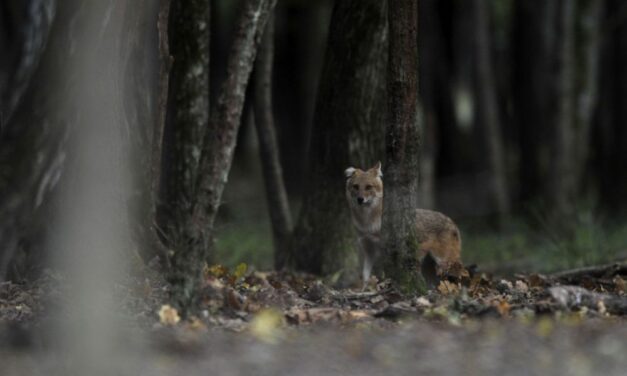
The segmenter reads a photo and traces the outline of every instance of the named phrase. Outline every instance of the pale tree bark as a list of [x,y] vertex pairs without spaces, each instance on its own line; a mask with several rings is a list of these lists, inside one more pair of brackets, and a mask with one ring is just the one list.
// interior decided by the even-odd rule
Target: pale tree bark
[[382,236],[386,255],[384,265],[385,274],[396,282],[402,290],[408,292],[417,291],[420,287],[420,274],[417,268],[417,252],[419,248],[418,235],[415,228],[415,210],[418,206],[417,195],[419,187],[420,143],[419,127],[417,115],[418,95],[418,60],[416,44],[417,38],[417,2],[413,0],[389,0],[388,5],[389,32],[388,89],[388,120],[385,139],[386,151],[384,210],[382,225]]
[[198,166],[193,203],[191,207],[191,214],[187,219],[184,246],[174,250],[171,260],[172,265],[168,278],[172,285],[171,296],[176,305],[186,313],[196,304],[201,286],[201,275],[204,262],[209,256],[212,239],[213,227],[224,188],[231,166],[239,128],[246,89],[263,31],[269,16],[276,4],[276,0],[248,0],[243,3],[243,10],[238,21],[233,44],[228,58],[226,79],[222,86],[218,99],[212,109],[209,124],[203,138],[203,144]]
[[277,141],[273,111],[272,90],[272,76],[274,56],[274,15],[267,23],[255,68],[254,117],[259,145],[259,149],[264,178],[269,213],[271,220],[274,245],[274,266],[276,270],[281,270],[286,264],[288,252],[289,240],[292,228],[292,219],[280,161],[279,145]]
[[473,11],[475,30],[475,50],[474,54],[475,82],[477,105],[477,124],[482,144],[486,146],[480,153],[480,159],[485,159],[485,163],[488,167],[489,175],[488,187],[492,201],[492,207],[498,218],[497,224],[501,222],[500,218],[510,213],[510,198],[506,172],[506,161],[503,143],[503,138],[499,116],[493,61],[491,54],[491,46],[489,34],[489,12],[487,0],[473,0]]
[[387,42],[387,25],[386,2],[378,0],[352,0],[336,2],[332,14],[326,53],[321,78],[311,134],[309,158],[302,209],[294,231],[290,248],[290,262],[296,269],[312,273],[329,275],[341,272],[341,283],[357,279],[358,260],[355,250],[355,238],[345,196],[345,182],[343,171],[350,166],[365,168],[373,166],[382,155],[385,96],[385,74]]

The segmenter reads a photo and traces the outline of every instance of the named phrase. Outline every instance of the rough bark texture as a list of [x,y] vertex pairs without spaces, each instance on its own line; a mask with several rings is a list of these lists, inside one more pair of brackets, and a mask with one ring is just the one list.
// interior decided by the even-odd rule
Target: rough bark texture
[[385,99],[385,73],[387,43],[386,2],[377,0],[352,0],[337,2],[333,10],[324,64],[319,89],[311,135],[309,162],[306,178],[304,200],[291,245],[291,261],[296,269],[318,274],[329,274],[342,271],[342,280],[346,281],[357,278],[357,257],[354,246],[355,239],[344,192],[345,186],[343,171],[350,166],[365,168],[371,167],[382,155],[383,128]]
[[274,56],[274,17],[271,17],[267,24],[262,43],[255,68],[255,81],[254,102],[255,122],[259,146],[260,157],[262,166],[269,212],[272,226],[274,246],[274,266],[276,270],[280,270],[285,266],[287,259],[289,240],[292,228],[292,219],[280,161],[280,156],[275,127],[272,96],[272,76]]
[[497,216],[502,216],[510,213],[510,198],[506,173],[506,163],[501,126],[499,116],[495,79],[495,71],[491,54],[491,44],[489,36],[489,5],[487,0],[473,0],[473,11],[475,30],[475,82],[477,105],[477,124],[482,144],[486,145],[485,150],[480,152],[480,159],[485,159],[483,166],[488,166],[489,174],[488,188],[492,202],[492,207]]
[[171,260],[172,266],[169,279],[173,286],[171,295],[175,303],[186,313],[196,302],[200,286],[203,263],[209,256],[214,222],[232,162],[246,90],[258,46],[269,15],[276,4],[276,0],[246,0],[243,5],[243,10],[238,21],[233,44],[228,59],[226,80],[223,84],[217,101],[211,112],[210,122],[204,136],[201,154],[199,161],[191,214],[186,224],[185,247],[175,250]]
[[163,175],[160,181],[161,189],[159,215],[159,223],[164,232],[168,245],[174,248],[184,247],[181,243],[187,216],[191,213],[195,180],[203,133],[207,126],[209,114],[209,75],[210,53],[209,49],[210,29],[210,1],[202,0],[175,1],[172,6],[167,33],[170,40],[170,52],[173,58],[172,71],[169,77],[170,94],[167,98],[167,111],[163,149]]
[[388,93],[388,120],[385,139],[386,155],[384,209],[382,225],[382,233],[386,256],[384,264],[385,274],[393,279],[403,290],[416,291],[419,287],[419,272],[417,268],[417,253],[419,245],[415,227],[415,210],[417,206],[417,195],[419,187],[419,164],[420,140],[417,115],[418,95],[418,60],[416,44],[417,38],[417,2],[413,0],[389,0],[388,7],[389,28]]

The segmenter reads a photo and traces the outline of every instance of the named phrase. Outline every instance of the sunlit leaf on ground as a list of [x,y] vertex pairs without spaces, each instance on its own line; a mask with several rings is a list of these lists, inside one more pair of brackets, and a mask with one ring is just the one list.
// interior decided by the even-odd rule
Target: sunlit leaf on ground
[[278,310],[270,308],[262,310],[255,315],[250,326],[250,332],[259,340],[269,343],[277,343],[283,338],[283,333],[281,328],[283,325],[283,314]]
[[172,326],[177,324],[180,320],[180,318],[177,310],[169,305],[165,303],[160,309],[158,313],[159,319],[161,324],[168,326]]

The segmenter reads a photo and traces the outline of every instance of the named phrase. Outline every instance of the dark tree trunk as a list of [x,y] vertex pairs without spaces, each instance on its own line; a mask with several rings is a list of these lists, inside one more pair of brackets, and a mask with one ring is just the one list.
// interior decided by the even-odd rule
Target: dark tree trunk
[[386,257],[384,265],[385,275],[391,277],[404,291],[416,291],[419,287],[419,272],[417,268],[417,254],[419,247],[415,226],[415,210],[417,206],[417,195],[419,187],[420,141],[417,113],[418,97],[418,60],[416,43],[417,39],[417,2],[413,0],[389,0],[388,7],[389,31],[389,50],[387,86],[388,90],[388,122],[386,128],[386,156],[384,210],[382,225],[382,234]]
[[481,150],[478,157],[483,161],[482,165],[488,167],[488,189],[493,212],[500,218],[510,213],[510,198],[506,173],[506,162],[500,118],[498,108],[494,68],[489,33],[489,12],[487,0],[473,0],[473,5],[475,49],[474,55],[475,61],[474,65],[475,71],[475,88],[477,104],[477,131],[479,132],[481,145],[485,145],[485,149]]
[[548,178],[550,183],[547,196],[551,212],[551,218],[555,225],[559,224],[562,230],[569,230],[563,226],[572,222],[577,191],[577,181],[575,165],[577,158],[575,151],[575,143],[576,137],[574,112],[575,84],[575,0],[560,0],[558,10],[556,28],[556,55],[554,73],[555,96],[557,100],[553,121],[554,132],[551,145],[553,150],[551,173]]
[[[167,33],[169,37],[170,52],[173,58],[171,73],[169,77],[169,96],[167,96],[167,112],[163,142],[163,175],[159,182],[161,187],[158,223],[165,233],[166,242],[170,247],[177,249],[185,247],[184,240],[185,224],[190,214],[194,193],[194,186],[200,151],[203,131],[207,127],[209,114],[209,58],[210,2],[206,0],[194,0],[190,1],[173,1]],[[158,161],[153,156],[153,164]]]
[[554,2],[541,0],[519,0],[514,2],[513,60],[514,64],[512,84],[514,88],[513,97],[514,118],[520,141],[520,171],[518,188],[519,192],[519,199],[523,204],[527,204],[541,197],[546,188],[545,178],[548,172],[547,166],[550,156],[550,150],[546,141],[550,139],[549,131],[552,127],[550,114],[551,106],[551,91],[548,86],[551,81],[551,55],[553,46]]
[[292,228],[292,221],[288,198],[284,183],[279,150],[276,135],[273,111],[272,92],[272,75],[274,56],[274,17],[271,17],[267,24],[262,43],[255,68],[255,83],[254,102],[255,120],[267,199],[273,232],[274,250],[274,266],[276,270],[281,270],[285,265],[288,252],[288,243]]
[[[53,79],[41,71],[40,60],[50,60],[51,53],[44,54],[49,37],[53,32],[53,21],[55,17],[56,1],[29,0],[14,1],[5,1],[0,4],[0,86],[0,282],[5,279],[9,270],[11,279],[20,277],[30,262],[26,260],[28,251],[19,246],[28,235],[28,229],[35,226],[32,220],[35,212],[47,197],[48,191],[55,185],[63,163],[61,158],[63,132],[46,124],[46,112],[41,108],[31,111],[25,103],[49,103],[54,101],[45,95],[54,89],[47,86]],[[26,91],[34,74],[39,90]],[[21,262],[16,263],[15,255],[20,255]]]
[[238,133],[247,85],[266,22],[276,3],[276,0],[246,0],[243,5],[243,10],[238,21],[235,37],[228,59],[226,80],[223,84],[219,97],[212,109],[208,128],[204,135],[201,155],[199,161],[191,214],[186,222],[184,248],[175,249],[171,261],[172,265],[169,279],[172,284],[171,297],[185,313],[196,304],[200,290],[201,274],[204,262],[209,257],[212,240],[213,227],[224,188],[229,174]]
[[342,172],[349,166],[368,168],[381,158],[382,149],[385,94],[385,74],[387,41],[386,2],[378,0],[352,0],[337,2],[333,10],[324,64],[320,82],[311,136],[309,162],[301,213],[293,235],[291,247],[291,261],[296,269],[318,274],[328,274],[343,271],[342,280],[348,281],[357,277],[357,257],[354,246],[354,235],[345,196],[345,183]]
[[578,0],[576,40],[578,47],[576,53],[576,84],[575,123],[577,131],[575,143],[576,152],[575,171],[578,188],[589,190],[593,187],[589,180],[585,178],[585,169],[589,165],[593,123],[595,119],[594,117],[598,107],[599,87],[599,64],[601,53],[601,32],[602,0]]
[[420,162],[420,190],[419,201],[422,208],[431,209],[435,208],[435,181],[436,177],[435,164],[438,151],[438,129],[440,121],[437,105],[440,93],[445,90],[439,86],[438,74],[441,69],[440,65],[445,59],[444,52],[444,43],[441,33],[441,28],[437,6],[438,0],[423,0],[418,3],[419,30],[418,43],[420,63],[419,68],[419,86],[420,102],[422,106],[422,115],[424,120],[423,137],[425,141]]
[[595,161],[594,166],[599,178],[599,195],[606,210],[617,215],[627,215],[627,176],[625,169],[627,158],[627,126],[627,107],[625,98],[627,98],[627,74],[624,68],[627,64],[627,24],[621,21],[620,15],[627,11],[627,6],[623,1],[615,0],[607,0],[605,4],[603,19],[604,31],[602,41],[601,83],[599,105],[598,125],[595,130]]

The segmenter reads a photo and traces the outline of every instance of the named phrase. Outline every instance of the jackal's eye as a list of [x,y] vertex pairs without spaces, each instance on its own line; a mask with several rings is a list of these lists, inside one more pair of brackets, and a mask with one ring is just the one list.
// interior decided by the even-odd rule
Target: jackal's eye
[[351,187],[355,190],[358,190],[359,189],[359,185],[358,184],[355,184]]
[[371,185],[366,185],[365,189],[369,191],[370,190],[372,190],[373,186]]

